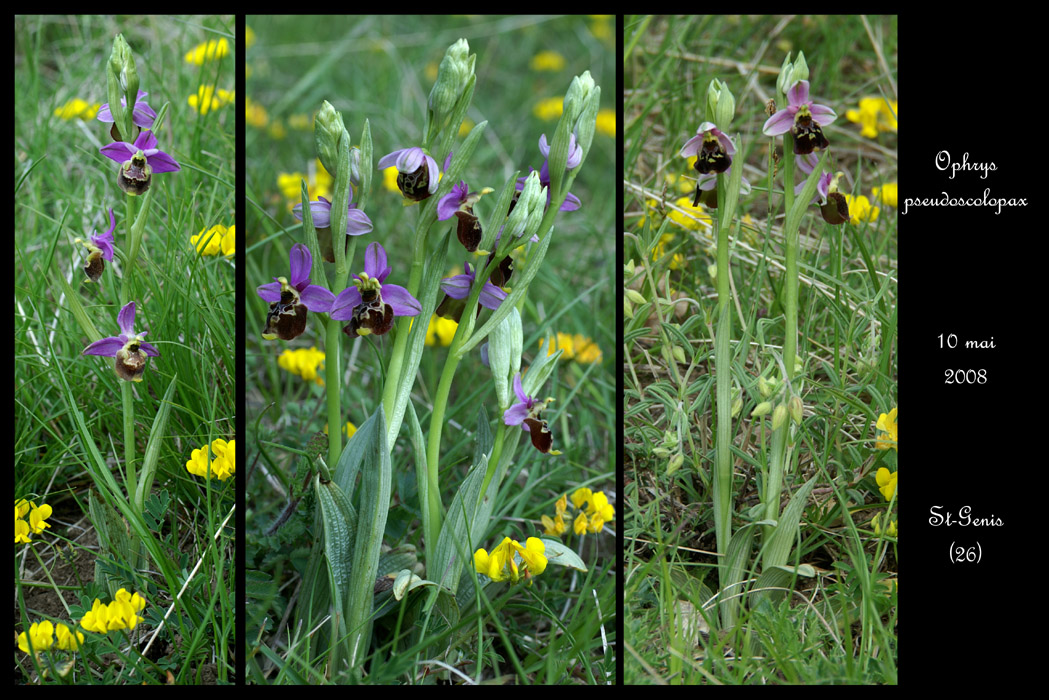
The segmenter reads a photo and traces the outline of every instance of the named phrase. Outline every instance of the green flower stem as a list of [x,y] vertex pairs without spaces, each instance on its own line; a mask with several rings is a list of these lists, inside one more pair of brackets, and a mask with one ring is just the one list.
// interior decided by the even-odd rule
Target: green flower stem
[[342,451],[341,437],[343,422],[341,418],[340,388],[341,360],[339,336],[342,325],[337,321],[329,318],[327,321],[325,337],[325,373],[327,408],[328,436],[328,464],[332,469],[337,464]]
[[128,501],[133,503],[133,497],[137,489],[137,478],[135,462],[136,456],[134,433],[134,401],[131,383],[127,381],[121,381],[121,398],[123,417],[125,464],[125,483],[127,490]]
[[500,415],[491,455],[488,463],[488,467],[480,491],[480,498],[484,499],[488,486],[496,472],[502,455],[507,426]]

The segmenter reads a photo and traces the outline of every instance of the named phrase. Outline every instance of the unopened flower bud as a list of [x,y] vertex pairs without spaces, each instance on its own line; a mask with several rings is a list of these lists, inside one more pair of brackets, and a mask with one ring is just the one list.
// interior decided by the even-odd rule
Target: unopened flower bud
[[772,391],[772,384],[763,376],[758,378],[758,388],[759,392],[763,398],[767,398],[771,395]]
[[631,289],[625,290],[625,295],[627,299],[634,303],[639,304],[645,304],[647,301],[643,295],[639,292],[635,290]]
[[788,412],[787,406],[781,402],[774,410],[772,420],[772,429],[777,430],[786,420]]
[[686,364],[686,356],[684,350],[680,346],[674,345],[672,350],[672,354],[674,358],[678,363],[682,364]]
[[721,130],[726,130],[733,118],[735,109],[735,98],[725,83],[715,79],[709,84],[707,96],[708,109],[707,113],[709,120],[720,126]]
[[490,332],[488,347],[488,361],[493,375],[499,407],[505,411],[510,405],[513,398],[510,389],[510,378],[519,372],[523,345],[523,331],[519,311],[514,307],[509,314]]
[[793,70],[791,76],[791,83],[787,87],[788,89],[796,83],[803,80],[808,80],[809,76],[809,70],[803,51],[799,51],[798,57],[793,64]]
[[793,421],[798,424],[802,423],[803,413],[803,404],[801,398],[795,395],[790,398],[788,405],[788,410]]
[[474,73],[476,55],[469,55],[469,46],[466,39],[461,38],[448,48],[440,64],[437,77],[428,99],[428,106],[436,126],[440,128],[451,114],[456,104],[463,93],[470,78]]
[[765,416],[772,410],[772,406],[771,402],[765,401],[758,404],[753,410],[751,414],[751,418],[757,418]]
[[333,178],[337,175],[338,153],[340,140],[346,131],[342,116],[326,99],[315,119],[314,126],[314,132],[317,154],[323,166]]
[[596,85],[589,71],[585,70],[583,74],[574,78],[566,94],[563,104],[563,117],[568,119],[570,124],[575,124],[586,106],[591,101]]
[[743,406],[743,402],[741,398],[737,398],[733,400],[731,407],[731,417],[736,418],[741,411]]
[[677,471],[681,466],[683,464],[684,458],[682,453],[678,452],[670,459],[668,463],[667,474],[670,475]]

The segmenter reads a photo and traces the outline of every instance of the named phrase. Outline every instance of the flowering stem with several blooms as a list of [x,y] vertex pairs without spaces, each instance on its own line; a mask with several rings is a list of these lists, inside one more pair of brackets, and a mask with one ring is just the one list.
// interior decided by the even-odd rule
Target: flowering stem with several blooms
[[[780,515],[780,495],[785,471],[790,459],[789,436],[792,421],[800,423],[803,409],[799,393],[791,384],[797,370],[798,300],[798,274],[797,257],[801,219],[817,191],[830,144],[822,134],[821,126],[832,122],[836,116],[830,108],[809,101],[809,70],[802,52],[797,57],[792,63],[789,55],[785,58],[777,83],[777,94],[788,103],[785,108],[769,116],[763,128],[764,134],[775,137],[782,134],[784,143],[783,172],[785,215],[783,226],[785,269],[784,277],[785,291],[784,297],[785,333],[781,363],[788,400],[780,404],[773,415],[773,436],[768,471],[764,478],[765,490],[762,495],[766,519],[777,521]],[[785,564],[789,551],[790,527],[766,526],[764,532],[767,543],[763,550],[763,568]],[[819,159],[799,192],[794,192],[795,154],[811,154],[815,150],[822,150]],[[807,497],[811,482],[796,492],[795,498]]]

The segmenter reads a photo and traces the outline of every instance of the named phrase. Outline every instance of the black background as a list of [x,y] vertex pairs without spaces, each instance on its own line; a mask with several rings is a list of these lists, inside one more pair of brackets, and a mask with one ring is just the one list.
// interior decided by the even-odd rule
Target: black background
[[[1004,651],[1028,634],[1035,617],[1022,608],[1034,600],[1024,592],[1038,575],[1029,565],[1041,557],[1033,544],[1035,502],[1045,465],[1040,412],[1042,283],[1045,279],[1044,222],[1037,222],[1038,202],[1033,199],[1047,155],[1038,125],[1045,108],[1044,50],[1049,38],[1036,35],[1036,19],[983,7],[962,17],[900,14],[899,86],[904,115],[899,134],[899,400],[904,432],[900,508],[900,682],[943,680],[950,685],[990,678],[996,667],[973,663],[977,656]],[[1026,198],[1027,207],[950,207],[912,208],[903,216],[904,198],[981,197],[988,187],[992,198]],[[1001,518],[1003,527],[931,526],[930,507],[937,505],[956,514],[968,504],[976,517]],[[984,178],[981,171],[940,171],[934,161],[939,151],[948,151],[952,160],[995,164],[996,169]],[[987,385],[945,385],[946,369],[987,369]],[[994,339],[995,350],[941,349],[939,337],[952,332],[965,341]],[[950,563],[950,543],[983,548],[981,563]]]

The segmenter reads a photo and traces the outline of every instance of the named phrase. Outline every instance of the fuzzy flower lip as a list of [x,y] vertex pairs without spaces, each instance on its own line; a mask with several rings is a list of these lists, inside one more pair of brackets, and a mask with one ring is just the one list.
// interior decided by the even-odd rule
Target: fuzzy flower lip
[[549,430],[546,420],[541,418],[542,412],[551,399],[541,401],[534,397],[530,397],[524,392],[520,372],[515,375],[513,385],[515,394],[519,401],[506,409],[503,416],[505,425],[520,425],[522,429],[529,433],[533,446],[542,453],[547,454],[560,455],[560,451],[552,450],[552,436]]
[[290,293],[293,301],[301,304],[311,311],[326,312],[330,309],[334,296],[330,291],[320,286],[310,284],[310,274],[312,266],[312,256],[304,244],[298,243],[293,246],[289,254],[290,272],[290,282],[282,278],[274,278],[274,282],[258,286],[257,293],[265,301],[271,303],[281,303],[283,293]]
[[153,173],[159,173],[179,171],[181,167],[171,156],[157,148],[158,142],[151,130],[143,130],[139,135],[133,145],[122,142],[115,142],[101,148],[100,152],[107,157],[123,165],[131,161],[132,157],[141,152]]
[[794,84],[787,92],[788,106],[777,112],[766,121],[763,127],[763,133],[768,136],[775,136],[783,134],[791,130],[799,114],[808,115],[820,126],[826,126],[834,122],[837,116],[831,108],[824,105],[814,104],[809,98],[809,82],[804,79]]
[[[139,89],[132,115],[132,119],[134,124],[142,128],[151,127],[157,115],[155,111],[143,100],[149,93]],[[115,120],[109,107],[108,103],[101,106],[96,118],[100,121],[107,123],[113,123]],[[126,97],[121,99],[121,105],[126,108]]]
[[[351,189],[346,231],[346,235],[357,236],[369,233],[373,230],[372,222],[365,212],[355,207],[352,202],[352,191]],[[319,196],[317,201],[310,202],[310,209],[314,226],[319,229],[330,228],[331,224],[331,202],[323,196]],[[302,206],[301,202],[293,207],[293,214],[297,220],[302,221]]]
[[390,330],[395,316],[415,316],[421,313],[421,303],[402,286],[383,283],[393,269],[388,264],[385,249],[376,241],[367,246],[365,254],[365,270],[359,275],[354,275],[356,281],[337,295],[329,310],[331,319],[351,322],[344,330],[351,338],[371,334],[382,335]]
[[[378,162],[378,169],[382,170],[392,166],[399,172],[398,183],[405,194],[412,198],[420,197],[422,193],[417,191],[425,188],[426,196],[434,194],[437,190],[439,182],[439,174],[437,164],[433,157],[425,153],[421,147],[412,147],[394,151],[382,157]],[[414,175],[418,178],[417,182],[402,184],[402,180]],[[417,190],[414,195],[405,191],[406,184]],[[427,178],[426,183],[422,183],[421,178],[425,174]],[[425,167],[425,173],[418,172]]]
[[679,153],[680,156],[685,157],[698,156],[702,149],[704,141],[708,134],[712,135],[726,152],[730,157],[736,153],[735,148],[728,136],[718,129],[714,123],[710,122],[703,122],[697,130],[696,135],[689,139],[683,146]]
[[83,355],[109,356],[116,357],[119,351],[131,345],[136,345],[147,355],[155,357],[160,355],[154,346],[141,340],[147,333],[146,331],[136,334],[134,330],[134,323],[136,312],[136,305],[133,300],[123,307],[118,314],[118,322],[121,332],[119,336],[106,337],[92,343],[83,351]]

